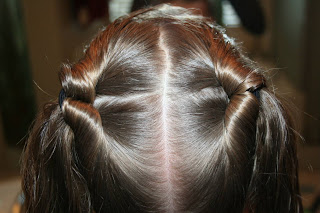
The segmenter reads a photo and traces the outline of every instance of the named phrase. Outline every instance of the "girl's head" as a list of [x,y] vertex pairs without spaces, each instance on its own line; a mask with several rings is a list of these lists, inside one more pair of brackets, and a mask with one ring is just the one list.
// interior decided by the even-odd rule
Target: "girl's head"
[[222,30],[206,19],[181,8],[164,5],[143,10],[121,18],[112,23],[93,40],[80,61],[73,65],[64,65],[59,76],[66,96],[60,106],[57,100],[46,105],[35,123],[25,150],[23,168],[23,187],[26,198],[24,211],[33,212],[208,212],[231,213],[254,212],[259,213],[282,212],[299,212],[301,208],[298,186],[295,144],[291,121],[284,106],[269,88],[263,73],[235,47],[232,40],[226,37]]

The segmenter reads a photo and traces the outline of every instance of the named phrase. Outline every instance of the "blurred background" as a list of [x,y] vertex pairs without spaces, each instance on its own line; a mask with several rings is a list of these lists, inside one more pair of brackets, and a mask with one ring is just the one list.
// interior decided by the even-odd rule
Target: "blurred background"
[[320,74],[319,66],[320,56],[320,0],[178,0],[172,1],[158,0],[6,0],[0,0],[0,160],[0,213],[9,212],[17,212],[19,207],[14,204],[19,201],[20,184],[19,167],[21,153],[30,127],[38,110],[48,101],[57,99],[61,87],[57,75],[62,63],[76,62],[83,55],[83,49],[88,45],[96,33],[118,17],[149,5],[155,5],[161,3],[169,3],[189,8],[199,8],[194,12],[213,18],[216,22],[225,27],[228,35],[234,37],[250,58],[258,62],[267,72],[271,79],[276,93],[285,98],[294,109],[297,131],[302,137],[298,144],[298,151],[302,197],[306,212],[316,212],[316,207],[319,202],[320,188]]

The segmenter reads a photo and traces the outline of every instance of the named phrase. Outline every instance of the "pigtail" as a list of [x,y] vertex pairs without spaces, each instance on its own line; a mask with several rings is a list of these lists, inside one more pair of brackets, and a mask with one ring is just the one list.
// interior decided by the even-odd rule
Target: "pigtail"
[[[105,143],[101,119],[98,111],[92,105],[95,98],[95,87],[101,72],[100,67],[104,48],[100,48],[102,35],[93,41],[84,58],[78,63],[71,67],[67,65],[63,66],[60,75],[60,80],[66,96],[60,106],[56,103],[47,104],[44,108],[43,112],[38,116],[25,149],[22,173],[23,173],[23,181],[22,185],[26,199],[24,209],[25,212],[91,212],[93,208],[90,190],[92,183],[93,173],[98,154],[104,150]],[[94,50],[99,48],[99,52]]]
[[[296,138],[293,131],[293,123],[287,109],[275,95],[269,91],[261,71],[257,68],[247,59],[240,52],[227,37],[223,37],[220,31],[216,29],[212,41],[211,52],[214,53],[213,60],[216,65],[216,75],[229,98],[229,102],[226,110],[225,125],[226,136],[225,141],[230,143],[225,143],[228,158],[232,165],[234,165],[233,170],[238,167],[238,171],[243,174],[247,170],[247,174],[251,174],[251,179],[243,180],[243,186],[248,187],[243,189],[246,193],[246,199],[244,208],[254,213],[270,213],[272,212],[291,213],[303,212],[299,191],[297,174],[298,166],[296,154]],[[246,164],[239,162],[249,162]]]
[[[81,194],[87,194],[86,189],[78,190],[85,185],[83,177],[81,176],[73,159],[72,152],[72,148],[74,141],[74,136],[72,131],[68,125],[64,122],[63,116],[59,106],[55,103],[50,103],[45,106],[42,113],[39,114],[32,130],[24,152],[22,170],[22,187],[26,198],[23,208],[24,212],[64,212],[72,209],[78,212],[82,212],[83,206],[75,207],[76,204],[83,204],[73,191],[68,190],[71,185],[75,188],[78,188],[77,192],[83,191]],[[71,178],[73,180],[71,184]]]
[[[235,203],[240,203],[237,208],[248,210],[253,213],[269,213],[273,212],[290,213],[303,212],[299,193],[297,172],[298,168],[296,153],[296,139],[293,131],[292,120],[289,115],[288,111],[275,95],[269,91],[262,72],[257,68],[247,59],[240,52],[218,29],[214,29],[210,47],[211,56],[215,66],[215,74],[221,85],[228,97],[229,101],[225,112],[224,123],[224,133],[222,145],[223,149],[226,154],[226,174],[229,174],[228,186],[230,191],[230,196],[239,195],[239,197]],[[236,188],[240,181],[242,188]],[[229,192],[226,187],[223,192]],[[236,204],[232,208],[236,210]],[[240,206],[242,202],[245,206]]]
[[[222,182],[220,190],[222,193],[213,208],[219,209],[222,212],[242,212],[246,198],[247,189],[249,185],[249,177],[252,171],[252,157],[254,153],[255,141],[256,123],[259,112],[259,102],[258,97],[253,93],[265,86],[265,81],[264,77],[259,70],[251,66],[246,66],[247,61],[240,53],[223,35],[218,29],[207,28],[205,32],[207,36],[210,55],[213,63],[214,68],[213,72],[219,83],[218,87],[222,88],[226,97],[226,106],[222,120],[221,138],[219,142],[219,155],[223,164],[222,168],[220,172],[224,173],[225,179],[220,181]],[[230,203],[230,205],[222,205],[226,203]]]
[[66,98],[63,102],[62,107],[54,103],[46,105],[43,112],[39,115],[31,133],[24,153],[23,178],[23,189],[26,197],[25,206],[25,212],[88,212],[92,211],[91,202],[91,195],[89,189],[88,177],[93,177],[92,173],[97,154],[100,150],[102,141],[104,142],[100,116],[98,112],[89,104],[74,100],[70,98]]
[[303,212],[299,191],[297,170],[298,172],[298,164],[296,154],[296,136],[292,129],[292,121],[284,106],[275,95],[266,88],[263,88],[260,92],[260,105],[259,116],[257,121],[256,142],[253,171],[248,192],[247,206],[250,212],[268,213],[273,212],[290,212],[294,213]]

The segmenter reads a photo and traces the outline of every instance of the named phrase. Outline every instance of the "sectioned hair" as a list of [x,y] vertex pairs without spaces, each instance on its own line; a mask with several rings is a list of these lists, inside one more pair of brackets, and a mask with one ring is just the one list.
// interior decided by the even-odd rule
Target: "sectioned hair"
[[112,23],[93,40],[80,61],[76,64],[63,66],[59,75],[66,96],[60,108],[58,101],[49,102],[39,114],[31,132],[23,157],[23,191],[25,195],[24,212],[173,212],[262,213],[294,213],[303,212],[299,192],[295,138],[292,120],[286,108],[269,87],[263,72],[255,64],[245,57],[221,29],[205,18],[193,15],[190,11],[177,7],[163,5],[145,9],[121,18]]

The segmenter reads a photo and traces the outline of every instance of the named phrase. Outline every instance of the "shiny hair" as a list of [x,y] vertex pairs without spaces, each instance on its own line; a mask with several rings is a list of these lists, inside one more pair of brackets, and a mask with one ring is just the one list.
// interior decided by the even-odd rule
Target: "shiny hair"
[[240,51],[221,29],[210,21],[183,8],[162,5],[139,11],[118,19],[101,32],[91,43],[82,59],[76,64],[63,66],[59,75],[66,97],[60,107],[57,100],[46,104],[38,116],[29,137],[23,157],[23,191],[25,195],[24,212],[201,212],[238,213],[246,212],[265,213],[278,212],[291,213],[303,212],[299,193],[295,136],[292,121],[287,109],[270,88],[262,71]]

